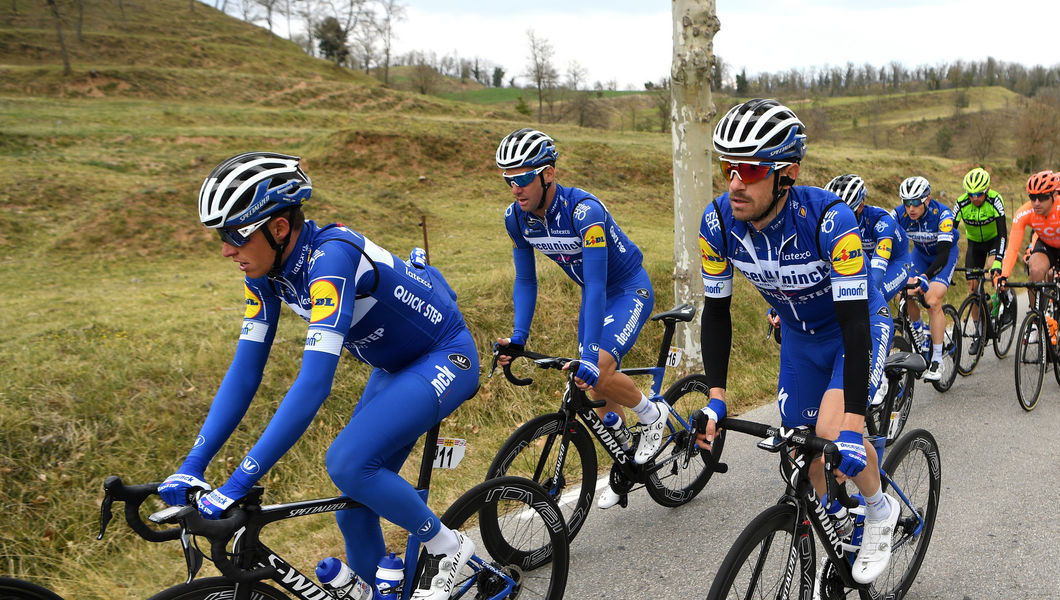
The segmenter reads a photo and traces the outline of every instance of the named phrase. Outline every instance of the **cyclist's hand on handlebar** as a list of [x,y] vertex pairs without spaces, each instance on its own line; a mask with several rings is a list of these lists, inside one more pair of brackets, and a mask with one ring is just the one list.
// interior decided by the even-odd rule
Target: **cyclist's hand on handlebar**
[[209,491],[213,488],[206,482],[202,480],[202,473],[196,474],[179,471],[171,475],[158,487],[158,493],[166,504],[173,506],[180,506],[188,503],[188,491],[192,489],[197,488]]
[[[588,391],[594,387],[600,375],[599,369],[594,360],[587,359],[583,357],[578,362],[577,370],[575,372],[575,383],[582,391]],[[571,363],[568,363],[562,367],[566,370],[570,368]]]
[[867,463],[866,451],[863,437],[861,433],[848,430],[842,430],[835,442],[841,454],[841,461],[837,468],[841,473],[849,477],[853,477],[859,474],[865,467]]
[[921,274],[912,279],[909,283],[918,283],[920,287],[918,293],[926,293],[929,288],[929,281],[925,274]]
[[205,518],[213,520],[219,519],[224,511],[228,508],[236,501],[244,495],[236,491],[227,490],[229,484],[222,485],[222,487],[212,491],[207,495],[200,497],[197,502],[197,507],[199,511]]
[[494,346],[494,352],[497,364],[503,367],[511,363],[512,359],[521,355],[525,348],[525,343],[521,340],[514,340],[511,338],[498,338]]
[[707,416],[708,421],[704,432],[697,432],[697,446],[703,449],[708,450],[712,449],[712,444],[715,438],[717,431],[717,423],[726,417],[727,407],[725,402],[717,398],[711,398],[707,406],[697,410]]
[[998,274],[994,276],[993,280],[995,288],[999,291],[1004,291],[1007,287],[1007,277],[1003,277]]

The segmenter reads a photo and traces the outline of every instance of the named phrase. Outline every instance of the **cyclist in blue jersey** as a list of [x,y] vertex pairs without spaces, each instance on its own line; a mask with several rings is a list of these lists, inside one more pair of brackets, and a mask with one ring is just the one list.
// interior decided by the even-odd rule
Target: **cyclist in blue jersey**
[[212,489],[205,481],[204,470],[245,415],[259,385],[275,334],[282,303],[309,324],[299,373],[261,437],[224,484],[198,500],[198,509],[208,518],[216,518],[251,488],[305,432],[330,392],[342,349],[373,369],[349,421],[328,450],[325,467],[341,492],[365,505],[337,513],[338,525],[346,540],[347,560],[354,571],[369,579],[385,549],[379,518],[383,517],[412,532],[423,543],[430,557],[413,599],[449,599],[453,577],[475,550],[471,539],[444,526],[413,487],[397,473],[417,439],[474,394],[478,384],[478,357],[471,335],[456,304],[456,296],[438,270],[427,265],[421,249],[404,262],[359,233],[340,224],[321,226],[305,218],[300,205],[311,196],[312,184],[295,157],[266,151],[236,155],[217,166],[204,181],[198,198],[201,223],[220,234],[222,255],[234,261],[244,274],[245,312],[235,355],[192,448],[179,469],[158,488],[168,504],[185,504],[189,488]]
[[[931,337],[931,357],[929,366],[922,377],[928,381],[937,381],[942,378],[944,370],[942,353],[945,323],[943,312],[943,300],[951,282],[959,251],[958,244],[959,235],[954,226],[954,218],[948,207],[931,199],[929,182],[925,177],[913,176],[904,180],[899,187],[899,195],[903,204],[895,208],[895,219],[906,232],[912,242],[912,268],[908,284],[919,283],[920,287],[913,293],[923,293],[928,304],[929,326]],[[920,336],[921,351],[927,351],[927,339],[923,336],[924,326],[918,305],[912,302],[907,305],[913,325],[914,336]]]
[[[887,210],[866,204],[866,184],[857,174],[845,174],[832,179],[825,188],[840,197],[854,212],[857,220],[865,257],[869,259],[871,284],[882,292],[885,302],[889,302],[905,285],[908,277],[908,267],[909,244],[904,232],[897,224],[892,214]],[[874,393],[870,390],[873,405],[882,403],[887,393],[887,380],[882,376],[878,382],[873,380]],[[893,340],[893,321],[889,324],[885,347],[889,349]]]
[[[875,449],[863,440],[870,377],[878,381],[887,352],[885,341],[891,318],[881,292],[870,281],[856,217],[845,203],[827,190],[795,185],[805,153],[804,125],[790,109],[773,100],[753,99],[730,109],[719,121],[712,137],[729,190],[706,206],[701,224],[700,239],[705,296],[701,333],[704,369],[710,384],[707,431],[698,438],[701,446],[708,449],[716,433],[716,423],[726,415],[726,385],[732,338],[731,305],[734,270],[742,272],[780,316],[782,337],[778,401],[783,426],[815,425],[817,435],[834,440],[843,457],[837,471],[852,479],[867,501],[863,543],[852,569],[855,581],[868,584],[881,574],[890,559],[890,542],[900,511],[897,501],[882,490]],[[812,480],[821,494],[826,489],[823,468],[818,466]],[[832,513],[841,509],[836,501],[829,508]]]
[[[554,262],[582,289],[578,328],[580,360],[576,373],[577,384],[608,404],[598,412],[614,411],[622,415],[622,407],[632,408],[644,426],[633,460],[641,465],[651,460],[658,451],[669,412],[661,397],[648,401],[629,376],[616,371],[622,359],[629,352],[653,308],[654,296],[650,280],[642,264],[642,252],[624,233],[601,202],[591,194],[578,188],[561,186],[555,181],[557,152],[553,139],[539,131],[526,128],[514,131],[502,140],[496,152],[496,163],[516,200],[505,211],[505,224],[514,247],[515,280],[513,290],[514,324],[512,336],[498,340],[499,364],[505,365],[524,348],[529,335],[537,298],[535,248]],[[607,509],[619,501],[619,496],[609,487],[602,492],[597,505]]]

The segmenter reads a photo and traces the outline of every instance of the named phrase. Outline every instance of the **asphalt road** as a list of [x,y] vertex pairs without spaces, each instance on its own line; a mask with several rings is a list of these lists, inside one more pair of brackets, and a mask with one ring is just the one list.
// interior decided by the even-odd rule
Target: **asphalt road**
[[[1053,438],[1060,429],[1060,387],[1048,369],[1037,408],[1028,414],[1019,407],[1014,391],[1013,352],[1000,361],[989,347],[972,375],[957,378],[949,392],[940,395],[927,383],[917,381],[914,406],[905,431],[923,427],[932,433],[938,442],[942,461],[942,492],[936,526],[925,560],[908,598],[970,600],[1030,598],[1060,598],[1060,519],[1054,509],[1060,490],[1060,441]],[[646,598],[704,598],[725,554],[747,522],[775,501],[783,490],[775,456],[755,447],[756,439],[735,433],[729,435],[723,458],[730,472],[715,476],[699,496],[687,505],[670,510],[655,504],[642,489],[632,492],[628,508],[593,509],[572,547],[567,599],[642,600]],[[772,404],[741,416],[753,420],[779,424],[778,408]]]

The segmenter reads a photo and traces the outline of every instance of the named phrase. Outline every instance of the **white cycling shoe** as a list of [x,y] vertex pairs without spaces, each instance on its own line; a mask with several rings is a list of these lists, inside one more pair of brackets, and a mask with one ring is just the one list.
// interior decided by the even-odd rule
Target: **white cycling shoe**
[[892,546],[892,539],[897,522],[901,513],[901,506],[898,501],[887,493],[885,497],[890,509],[890,513],[888,517],[882,520],[866,520],[864,524],[864,532],[861,546],[852,568],[852,576],[857,583],[866,584],[870,583],[880,576],[886,568],[891,558]]
[[621,498],[620,495],[613,491],[610,485],[606,485],[600,493],[598,498],[597,505],[600,509],[607,509],[612,507],[619,503]]
[[425,568],[420,578],[418,586],[410,597],[415,600],[447,600],[451,597],[455,583],[460,572],[467,564],[475,550],[474,542],[459,531],[455,531],[460,545],[456,553],[452,555],[427,555]]
[[663,432],[668,421],[669,413],[669,407],[663,399],[659,398],[655,403],[659,413],[658,417],[652,422],[643,424],[634,459],[635,464],[645,464],[657,453],[662,442]]

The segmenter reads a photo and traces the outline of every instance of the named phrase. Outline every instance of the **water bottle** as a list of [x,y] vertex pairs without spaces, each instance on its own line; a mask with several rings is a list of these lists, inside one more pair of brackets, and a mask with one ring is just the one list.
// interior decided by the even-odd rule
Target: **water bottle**
[[376,590],[375,600],[397,600],[401,597],[400,591],[404,576],[404,561],[394,553],[390,552],[382,557],[379,562],[375,580]]
[[923,324],[920,320],[912,322],[912,331],[914,343],[917,349],[923,351],[925,343],[924,328]]
[[624,451],[629,451],[631,448],[631,433],[622,420],[616,412],[608,412],[602,420],[605,425],[613,430],[616,440]]
[[1000,307],[1000,303],[998,294],[996,292],[991,295],[991,317],[996,319]]
[[862,495],[859,493],[851,496],[859,501],[859,506],[849,511],[853,516],[853,530],[851,536],[851,545],[855,550],[849,554],[849,559],[852,564],[855,559],[855,551],[860,548],[863,539],[865,516],[865,501]]
[[835,513],[829,515],[835,523],[837,533],[841,539],[847,539],[851,537],[854,529],[854,518],[846,508],[841,506],[839,510]]
[[1060,327],[1056,319],[1049,315],[1046,315],[1046,319],[1049,331],[1051,343],[1056,346],[1058,337],[1058,330]]
[[324,588],[337,598],[344,600],[372,600],[373,590],[367,583],[341,560],[333,557],[329,557],[320,561],[316,568],[317,576]]

